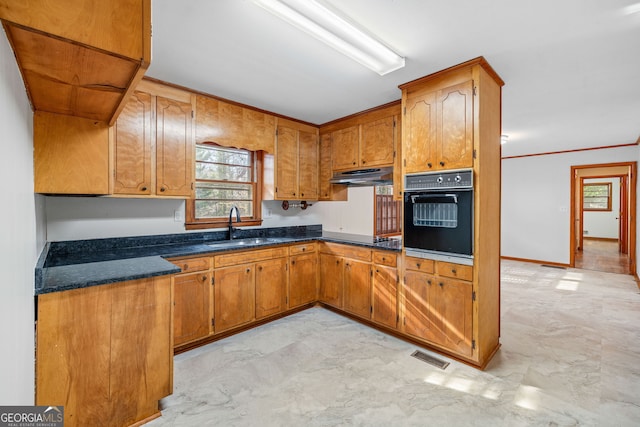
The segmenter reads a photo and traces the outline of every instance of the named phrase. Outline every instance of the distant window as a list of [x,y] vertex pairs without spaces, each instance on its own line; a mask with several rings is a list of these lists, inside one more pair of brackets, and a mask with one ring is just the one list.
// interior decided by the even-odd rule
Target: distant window
[[256,153],[245,150],[218,146],[210,143],[196,144],[195,187],[195,197],[187,202],[187,219],[189,224],[200,224],[191,228],[220,227],[227,224],[230,210],[234,205],[238,207],[243,221],[240,225],[255,225],[255,221],[260,220],[257,214],[259,204],[257,188],[258,180]]
[[401,232],[401,201],[393,201],[393,186],[375,186],[374,208],[375,216],[375,236],[384,236],[399,235]]
[[611,200],[611,195],[612,183],[587,183],[583,185],[583,210],[588,211],[612,211]]

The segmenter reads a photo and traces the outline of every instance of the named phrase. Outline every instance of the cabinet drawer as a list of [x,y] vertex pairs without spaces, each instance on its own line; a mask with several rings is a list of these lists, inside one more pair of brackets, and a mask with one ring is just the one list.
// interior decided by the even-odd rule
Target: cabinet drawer
[[387,252],[383,252],[373,251],[373,262],[376,264],[384,265],[392,267],[397,267],[397,256],[395,253]]
[[410,257],[405,257],[405,268],[408,270],[414,270],[423,272],[428,273],[434,273],[435,270],[434,265],[434,261],[426,259]]
[[455,278],[467,281],[472,281],[473,277],[473,267],[465,265],[458,264],[439,261],[437,263],[437,271],[438,275],[448,277]]
[[254,262],[263,260],[288,256],[288,247],[284,246],[249,251],[236,252],[215,256],[215,260],[214,263],[216,268],[240,264]]
[[299,254],[312,252],[316,251],[318,245],[314,242],[310,242],[312,243],[299,244],[290,246],[290,255],[295,255]]
[[211,266],[211,257],[200,257],[198,258],[172,259],[168,260],[182,269],[182,273],[201,271],[205,270],[209,270]]
[[364,261],[371,261],[371,250],[366,248],[354,246],[339,244],[335,243],[325,242],[321,247],[321,251],[327,253],[348,258]]

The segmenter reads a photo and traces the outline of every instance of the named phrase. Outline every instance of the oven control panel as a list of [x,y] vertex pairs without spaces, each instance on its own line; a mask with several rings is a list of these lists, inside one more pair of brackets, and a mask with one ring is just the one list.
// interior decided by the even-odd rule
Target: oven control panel
[[432,189],[473,189],[473,171],[470,169],[464,169],[462,170],[457,170],[408,175],[405,176],[405,182],[404,191],[410,191]]

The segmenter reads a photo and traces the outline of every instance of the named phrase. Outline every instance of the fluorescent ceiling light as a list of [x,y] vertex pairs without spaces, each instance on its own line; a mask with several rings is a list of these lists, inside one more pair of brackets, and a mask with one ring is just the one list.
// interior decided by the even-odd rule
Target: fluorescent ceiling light
[[257,4],[292,25],[304,31],[327,44],[342,53],[381,75],[397,70],[405,66],[405,59],[394,52],[381,43],[365,33],[346,20],[315,0],[252,0]]

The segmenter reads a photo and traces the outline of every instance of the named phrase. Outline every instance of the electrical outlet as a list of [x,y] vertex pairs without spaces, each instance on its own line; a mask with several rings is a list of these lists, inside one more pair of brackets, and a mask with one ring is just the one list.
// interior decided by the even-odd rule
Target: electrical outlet
[[184,221],[184,217],[183,212],[182,210],[175,210],[174,213],[174,221],[177,222],[182,222]]

